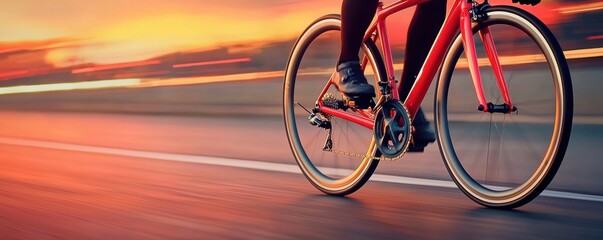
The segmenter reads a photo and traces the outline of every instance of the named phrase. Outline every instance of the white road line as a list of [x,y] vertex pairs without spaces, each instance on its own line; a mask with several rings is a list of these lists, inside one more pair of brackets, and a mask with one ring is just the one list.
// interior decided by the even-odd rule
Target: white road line
[[[270,171],[292,173],[300,174],[301,172],[297,165],[264,162],[247,160],[224,158],[203,156],[179,154],[154,152],[90,146],[55,142],[5,137],[0,137],[0,144],[15,145],[72,151],[112,155],[170,161],[194,163],[224,166]],[[435,180],[379,174],[375,174],[371,177],[371,181],[411,185],[435,187],[448,188],[458,188],[452,181]],[[560,191],[545,190],[540,196],[568,199],[598,202],[603,202],[603,196],[576,193]]]

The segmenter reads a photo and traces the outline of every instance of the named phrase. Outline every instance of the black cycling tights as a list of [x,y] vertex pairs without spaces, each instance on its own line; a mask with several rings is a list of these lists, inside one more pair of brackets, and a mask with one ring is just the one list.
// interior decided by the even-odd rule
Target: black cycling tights
[[341,11],[342,19],[341,40],[342,38],[341,52],[339,58],[338,64],[349,61],[358,60],[358,55],[364,34],[366,30],[371,22],[377,8],[378,0],[343,0]]
[[[445,18],[446,10],[446,0],[431,0],[417,6],[408,30],[406,49],[404,60],[404,68],[402,76],[402,84],[400,87],[400,97],[404,100],[410,90],[419,71],[436,37]],[[341,12],[342,16],[342,46],[338,64],[347,61],[358,60],[358,52],[365,32],[371,22],[377,7],[378,0],[343,0]]]

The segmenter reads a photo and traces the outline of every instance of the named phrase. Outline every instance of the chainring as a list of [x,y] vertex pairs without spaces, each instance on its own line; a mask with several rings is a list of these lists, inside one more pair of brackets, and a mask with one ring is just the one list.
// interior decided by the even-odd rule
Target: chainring
[[396,100],[390,100],[383,103],[377,110],[375,118],[374,131],[377,148],[381,152],[384,157],[393,158],[401,157],[406,151],[411,141],[411,129],[412,131],[410,116],[406,107],[400,102]]

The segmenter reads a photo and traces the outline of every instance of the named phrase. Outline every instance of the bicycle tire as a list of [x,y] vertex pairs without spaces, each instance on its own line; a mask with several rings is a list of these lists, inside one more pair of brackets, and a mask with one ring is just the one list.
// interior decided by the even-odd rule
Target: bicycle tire
[[[460,34],[454,39],[444,59],[436,88],[434,117],[440,151],[449,174],[464,194],[474,201],[486,207],[508,209],[519,207],[533,200],[549,185],[561,164],[569,141],[573,115],[573,97],[571,81],[568,65],[560,46],[552,33],[541,21],[526,11],[510,6],[497,6],[486,9],[487,18],[474,25],[473,30],[474,34],[488,26],[494,36],[496,28],[505,31],[502,39],[513,40],[513,43],[507,43],[510,52],[525,51],[541,51],[540,55],[519,55],[545,58],[543,62],[533,60],[525,64],[504,66],[506,70],[511,69],[513,74],[506,76],[510,94],[519,109],[518,114],[493,114],[474,111],[477,106],[474,94],[471,100],[464,100],[462,95],[467,96],[467,91],[456,94],[456,89],[473,89],[460,86],[463,78],[470,79],[457,64],[463,50]],[[501,101],[494,91],[491,99]],[[480,72],[487,73],[488,69],[480,65]],[[465,102],[472,102],[466,107],[460,107]],[[470,113],[461,108],[470,109],[476,113]],[[515,71],[520,72],[520,78],[516,77]],[[541,66],[544,70],[531,70]],[[470,87],[472,83],[462,83]],[[511,170],[512,165],[516,165],[516,169]],[[546,122],[551,117],[552,123]],[[521,33],[528,36],[522,38]]]
[[[318,44],[320,37],[332,34],[339,39],[339,32],[341,28],[341,19],[339,15],[326,15],[313,22],[302,34],[295,43],[290,55],[286,70],[283,89],[283,109],[285,128],[289,144],[297,163],[305,177],[318,189],[327,194],[332,195],[342,196],[355,192],[365,184],[374,172],[379,162],[374,157],[380,155],[376,149],[371,129],[358,130],[369,140],[365,150],[360,152],[364,157],[351,157],[331,152],[314,149],[318,143],[307,143],[320,140],[302,136],[308,132],[318,131],[317,136],[321,135],[321,128],[308,125],[306,110],[315,106],[315,102],[330,76],[323,76],[317,85],[303,79],[302,64],[313,59],[305,60],[304,57],[309,58],[312,44]],[[367,56],[376,79],[385,78],[385,68],[380,54],[374,42],[369,39],[363,43],[361,51]],[[347,125],[348,122],[338,123],[334,116],[331,120],[334,132],[338,129],[337,137],[343,137],[334,141],[342,145],[354,143],[354,139],[348,140],[354,132],[354,128],[359,126]],[[334,70],[335,60],[324,61],[329,65],[331,74]],[[306,94],[308,87],[317,87],[312,91]],[[305,100],[309,106],[305,108],[300,102]],[[343,168],[345,161],[350,161],[349,167]],[[326,55],[322,49],[317,51],[322,55]],[[340,49],[331,47],[332,52]],[[340,172],[336,174],[332,172]]]

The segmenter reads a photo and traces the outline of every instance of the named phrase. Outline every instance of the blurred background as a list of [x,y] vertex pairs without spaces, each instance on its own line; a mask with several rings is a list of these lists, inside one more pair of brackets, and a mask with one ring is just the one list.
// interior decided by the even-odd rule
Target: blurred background
[[[259,80],[280,81],[291,48],[295,39],[311,21],[325,14],[339,12],[340,1],[226,1],[217,3],[212,1],[151,1],[144,3],[126,0],[117,2],[97,1],[86,2],[58,1],[49,2],[25,1],[5,3],[6,11],[0,16],[3,26],[0,36],[0,106],[4,108],[49,110],[167,112],[189,113],[210,110],[221,104],[235,104],[238,108],[251,103],[273,108],[275,114],[279,113],[277,98],[281,91],[266,90],[259,87],[245,87],[246,94],[234,94],[230,92],[220,92],[220,96],[211,96],[205,93],[179,94],[191,88],[199,88],[210,83],[255,81]],[[594,110],[598,115],[596,88],[587,87],[597,74],[582,77],[581,73],[596,69],[603,53],[603,30],[598,22],[603,13],[603,5],[595,1],[557,1],[545,1],[536,7],[525,7],[548,25],[560,40],[573,69],[577,100],[576,115],[592,115]],[[389,23],[397,56],[403,56],[404,36],[412,9],[391,18]],[[82,88],[112,88],[104,91],[79,90]],[[496,4],[508,1],[491,1]]]
[[[116,186],[131,184],[118,180],[132,173],[121,173],[124,162],[137,161],[109,158],[84,168],[64,153],[19,149],[27,146],[54,143],[250,160],[295,165],[283,131],[281,103],[282,80],[287,59],[295,40],[308,24],[322,15],[339,12],[341,0],[232,0],[214,1],[202,0],[38,1],[3,1],[0,17],[0,135],[2,142],[2,186],[6,194],[1,198],[8,202],[1,209],[3,232],[18,238],[30,236],[45,236],[54,231],[81,237],[76,230],[70,231],[52,223],[42,224],[26,216],[43,216],[53,220],[66,213],[53,212],[29,194],[53,190],[41,190],[23,183],[45,184],[64,183],[63,189],[88,191],[74,186],[74,181],[90,176],[97,180],[80,184],[98,187],[110,191],[98,199],[125,204],[130,199],[114,192],[100,180],[112,177],[109,181]],[[566,159],[557,177],[551,186],[553,190],[599,197],[603,194],[600,157],[603,153],[600,145],[603,128],[602,90],[603,62],[603,2],[590,0],[545,0],[537,6],[523,8],[538,16],[556,35],[569,61],[573,80],[575,104],[574,130]],[[594,236],[603,221],[595,216],[576,214],[572,220],[559,220],[567,213],[558,210],[573,203],[564,202],[555,208],[556,216],[527,216],[513,213],[465,212],[465,220],[504,221],[513,230],[517,220],[538,230],[538,220],[555,225],[577,224],[576,228],[588,228],[585,237]],[[400,164],[382,165],[377,173],[441,180],[449,180],[436,147],[432,146],[424,155],[411,155]],[[392,17],[388,23],[397,63],[403,60],[406,29],[412,15],[410,9]],[[157,163],[145,163],[141,176],[161,168],[189,176],[184,182],[214,171],[197,166],[167,167]],[[294,175],[288,184],[296,187],[299,199],[319,193],[299,175]],[[329,213],[332,205],[358,207],[359,202],[313,198],[309,202]],[[150,174],[147,179],[133,181],[142,184],[174,181],[175,189],[183,187],[182,181]],[[477,207],[454,189],[453,199],[469,210]],[[399,197],[387,195],[373,198],[360,194],[370,199],[366,205],[384,204],[380,199],[399,201]],[[71,196],[55,192],[47,196],[59,206]],[[90,218],[113,214],[97,209],[87,213]],[[432,98],[427,96],[425,106],[428,117],[432,116]],[[245,199],[259,202],[260,209],[280,202],[262,203],[266,198]],[[309,236],[301,227],[288,229],[298,236]],[[300,209],[281,210],[294,216],[306,214]],[[72,198],[84,206],[93,206],[93,200]],[[21,202],[36,201],[41,207],[22,207]],[[245,224],[253,221],[220,219],[230,224]],[[249,194],[274,196],[266,187],[254,186],[266,192]],[[439,194],[435,202],[441,207],[449,201]],[[134,231],[160,231],[141,226],[126,229]],[[386,217],[374,217],[380,221],[395,224],[403,224]],[[442,234],[451,229],[442,225],[431,229]],[[101,232],[124,233],[114,228],[100,228]],[[235,192],[247,192],[250,186],[241,185]],[[511,0],[490,0],[494,3],[511,4]],[[577,215],[590,220],[591,224],[583,224]],[[415,205],[425,201],[416,196],[412,200]],[[304,218],[287,219],[300,225]],[[156,236],[175,237],[166,231]],[[27,225],[40,226],[38,230],[22,227]],[[325,222],[311,221],[314,228]],[[256,175],[241,175],[248,181]],[[273,222],[268,231],[278,231]],[[388,184],[382,194],[394,188]],[[119,219],[128,223],[129,215]],[[190,215],[188,221],[200,220]],[[200,232],[214,232],[204,227]],[[56,180],[69,176],[70,181]],[[198,183],[211,186],[212,181]],[[297,202],[290,207],[303,207]],[[217,210],[214,217],[225,213]],[[593,207],[600,212],[601,204]],[[221,208],[230,209],[227,202]],[[142,188],[152,192],[161,190]],[[166,222],[152,219],[157,224]],[[18,142],[22,140],[44,142]],[[161,206],[181,203],[177,201]]]
[[[326,14],[339,12],[340,1],[226,1],[217,3],[212,1],[168,1],[154,0],[141,4],[136,1],[123,0],[118,2],[96,1],[87,2],[59,1],[47,2],[27,1],[5,3],[6,10],[0,17],[4,24],[0,36],[0,106],[4,108],[26,109],[98,111],[179,112],[184,113],[204,111],[221,104],[234,104],[238,107],[252,103],[275,108],[278,114],[279,103],[277,99],[280,91],[268,91],[249,85],[245,95],[223,92],[218,96],[209,96],[205,93],[179,94],[191,88],[199,88],[210,83],[255,81],[259,80],[280,81],[293,42],[308,24],[318,17]],[[592,115],[594,111],[599,114],[597,93],[589,85],[597,74],[583,77],[582,72],[595,70],[603,53],[603,30],[598,22],[602,15],[603,5],[595,1],[556,1],[546,1],[535,7],[525,7],[546,23],[560,40],[573,69],[577,100],[577,115]],[[391,18],[389,23],[397,56],[403,57],[404,35],[412,10],[408,10]],[[105,91],[83,91],[79,88],[113,88]],[[271,93],[270,97],[257,97]],[[508,1],[491,1],[496,4]],[[64,92],[46,93],[60,90]],[[184,109],[183,104],[191,106]]]

